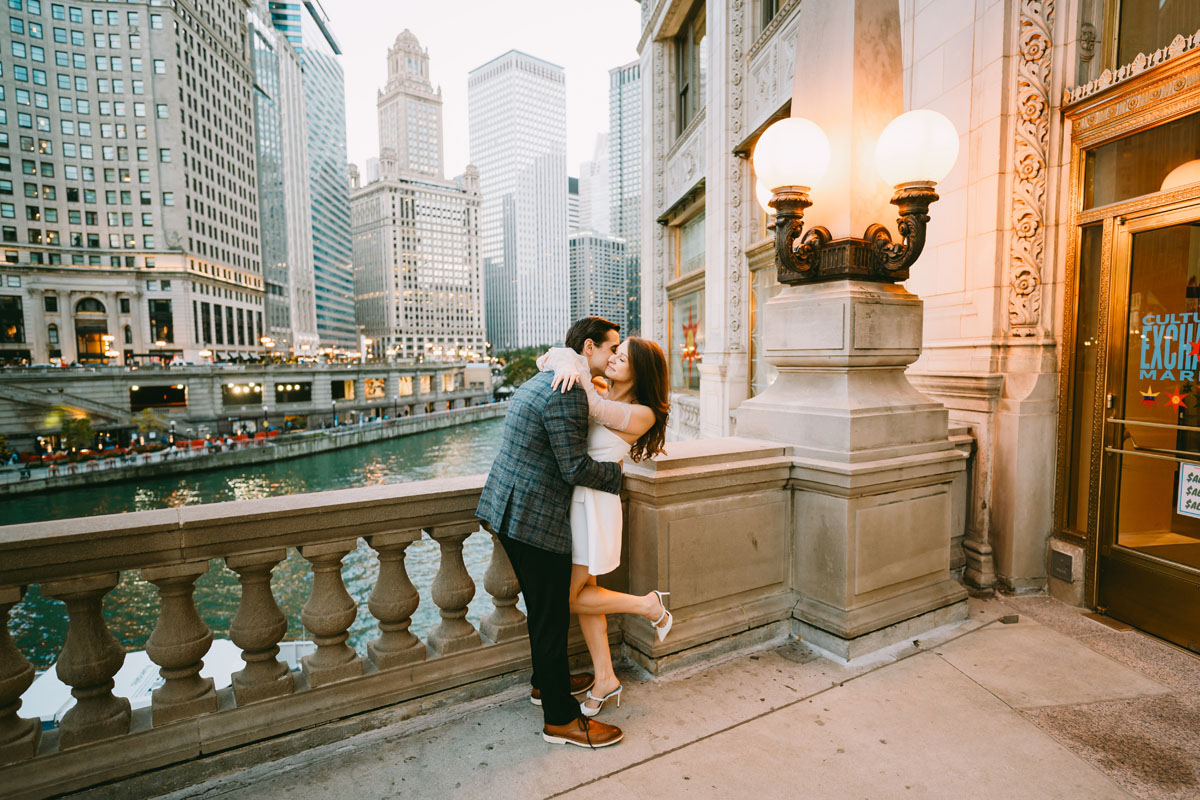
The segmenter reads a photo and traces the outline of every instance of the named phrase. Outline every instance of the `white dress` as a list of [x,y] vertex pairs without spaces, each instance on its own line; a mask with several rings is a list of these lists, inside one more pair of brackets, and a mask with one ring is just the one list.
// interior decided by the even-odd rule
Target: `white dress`
[[[570,523],[572,535],[572,563],[587,566],[590,575],[600,575],[613,571],[620,563],[622,535],[622,507],[619,495],[577,485],[573,490],[570,512]],[[604,425],[593,422],[589,424],[588,455],[596,461],[617,461],[629,456],[631,445]]]

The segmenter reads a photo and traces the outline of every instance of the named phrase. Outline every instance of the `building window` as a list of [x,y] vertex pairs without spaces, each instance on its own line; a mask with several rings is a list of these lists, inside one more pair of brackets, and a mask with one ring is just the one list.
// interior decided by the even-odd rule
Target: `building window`
[[[1161,191],[1165,182],[1171,187],[1174,169],[1182,167],[1182,175],[1200,159],[1200,112],[1122,138],[1087,151],[1084,162],[1083,209],[1089,209]],[[1195,178],[1180,178],[1186,184]]]
[[211,313],[211,308],[209,302],[201,302],[200,306],[201,316],[201,321],[202,341],[206,344],[213,341],[212,336]]
[[152,339],[156,341],[173,342],[173,321],[171,307],[171,300],[152,299],[148,301]]
[[1187,36],[1195,32],[1197,21],[1197,7],[1195,3],[1186,1],[1166,2],[1162,0],[1119,0],[1116,63],[1114,67],[1131,63],[1141,53],[1149,54],[1170,44],[1177,35]]
[[50,313],[57,313],[59,308],[58,303],[58,297],[55,295],[44,295],[43,299],[45,312]]
[[766,360],[763,342],[763,317],[767,302],[781,291],[782,285],[778,282],[776,270],[773,266],[756,270],[752,274],[752,293],[750,299],[750,385],[751,395],[757,395],[764,391],[773,383],[777,376],[777,369]]
[[681,133],[704,106],[707,74],[707,53],[705,4],[699,1],[675,41],[676,53],[677,115],[677,135]]
[[22,298],[15,296],[0,296],[0,343],[21,343],[25,342]]
[[131,326],[125,325],[123,329],[124,344],[133,344],[133,338]]
[[221,319],[222,315],[222,307],[218,304],[214,304],[214,308],[215,326],[214,325],[215,341],[218,344],[224,344],[224,336],[223,327]]
[[119,309],[120,313],[125,314],[129,314],[131,306],[130,305],[130,299],[124,297],[119,299]]
[[705,254],[705,214],[702,212],[682,225],[673,228],[675,236],[675,278],[704,268]]
[[47,333],[48,343],[53,346],[57,346],[59,343],[59,334],[58,325],[52,324],[47,327]]
[[699,365],[702,360],[704,345],[704,290],[701,289],[670,299],[670,318],[669,365],[671,388],[680,390],[698,391],[700,387]]

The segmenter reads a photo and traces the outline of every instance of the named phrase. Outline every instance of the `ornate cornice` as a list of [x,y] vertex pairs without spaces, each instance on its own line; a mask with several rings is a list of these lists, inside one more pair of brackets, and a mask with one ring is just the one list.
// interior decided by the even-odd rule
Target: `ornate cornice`
[[792,12],[800,6],[800,0],[787,0],[764,29],[759,34],[753,42],[746,55],[748,59],[753,60],[757,53],[763,49],[790,17]]
[[1200,47],[1148,73],[1142,72],[1139,80],[1130,80],[1108,92],[1077,102],[1065,112],[1071,122],[1073,144],[1087,147],[1125,134],[1137,128],[1163,121],[1194,108],[1196,101],[1196,94],[1200,89]]
[[1105,68],[1098,77],[1083,85],[1064,89],[1063,105],[1067,106],[1088,98],[1133,78],[1145,71],[1160,65],[1189,51],[1200,48],[1200,29],[1189,36],[1179,35],[1167,46],[1154,51],[1149,54],[1141,53],[1131,62],[1115,70]]
[[1041,319],[1042,273],[1044,258],[1047,169],[1050,111],[1049,91],[1052,56],[1051,31],[1053,27],[1054,0],[1021,0],[1019,16],[1016,85],[1018,113],[1015,118],[1014,173],[1012,216],[1013,231],[1010,246],[1008,276],[1010,289],[1008,307],[1009,335],[1024,337],[1037,335]]

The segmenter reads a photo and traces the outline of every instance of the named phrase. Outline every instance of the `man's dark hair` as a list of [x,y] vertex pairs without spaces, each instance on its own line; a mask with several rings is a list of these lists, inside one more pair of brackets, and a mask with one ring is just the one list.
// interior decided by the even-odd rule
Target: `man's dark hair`
[[586,341],[590,339],[598,346],[604,343],[609,331],[619,331],[620,325],[600,317],[592,316],[583,318],[572,324],[565,337],[565,345],[582,354]]

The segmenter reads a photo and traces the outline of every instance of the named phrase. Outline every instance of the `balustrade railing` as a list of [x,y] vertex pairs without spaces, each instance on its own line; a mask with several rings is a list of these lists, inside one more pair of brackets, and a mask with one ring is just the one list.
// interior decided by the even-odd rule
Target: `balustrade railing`
[[[81,788],[101,777],[121,777],[120,749],[108,745],[135,737],[138,756],[123,773],[193,757],[196,752],[179,744],[191,738],[202,752],[243,743],[520,669],[528,662],[525,621],[517,605],[518,584],[503,549],[495,538],[483,585],[494,605],[477,630],[466,615],[477,588],[463,561],[463,542],[480,528],[473,514],[484,477],[477,477],[365,488],[0,528],[0,704],[0,783],[17,791],[6,796],[43,796]],[[67,632],[55,669],[77,701],[55,729],[43,730],[38,720],[20,717],[20,697],[34,679],[34,669],[8,632],[9,614],[32,584],[65,605]],[[115,695],[113,678],[124,662],[125,650],[108,629],[102,609],[104,598],[130,569],[158,590],[158,618],[145,648],[164,680],[153,692],[149,709],[131,709],[129,699]],[[241,597],[228,631],[245,664],[223,691],[200,674],[214,635],[197,611],[194,588],[215,557],[237,575]],[[292,548],[311,566],[313,583],[299,619],[316,647],[294,672],[278,656],[288,623],[270,584],[273,571],[287,556]],[[343,561],[361,539],[375,552],[379,570],[366,605],[377,623],[378,636],[366,644],[365,658],[346,642],[360,609],[343,580]],[[421,597],[406,571],[405,550],[425,536],[437,543],[441,558],[429,597]],[[410,627],[419,604],[435,603],[442,621],[422,642]],[[249,720],[239,709],[263,709]],[[148,737],[143,734],[168,730],[172,736]]]

